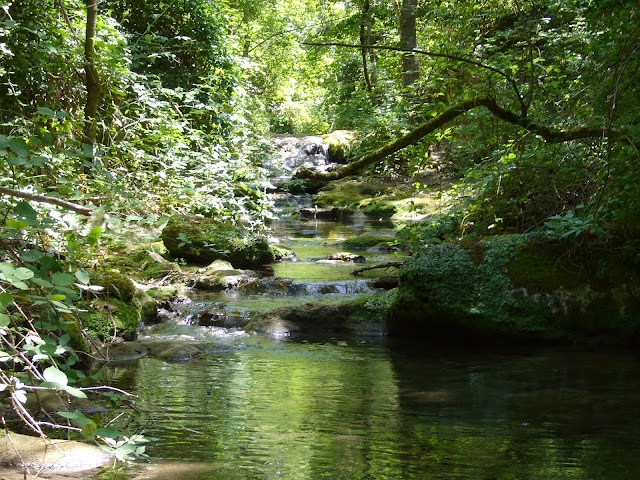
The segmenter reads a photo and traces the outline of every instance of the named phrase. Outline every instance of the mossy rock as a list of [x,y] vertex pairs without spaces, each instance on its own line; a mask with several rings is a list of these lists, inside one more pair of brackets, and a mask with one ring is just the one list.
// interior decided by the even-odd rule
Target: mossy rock
[[142,270],[149,263],[155,263],[150,261],[150,252],[162,258],[169,255],[164,245],[160,240],[156,242],[142,243],[138,243],[134,245],[121,245],[115,248],[115,253],[107,257],[106,262],[104,262],[105,267],[114,269],[123,272],[136,274]]
[[379,196],[390,192],[390,187],[381,182],[372,179],[348,178],[339,181],[333,182],[320,190],[314,198],[314,203],[320,207],[347,207],[354,211],[360,209],[363,203],[367,204],[370,198]]
[[363,213],[368,216],[376,218],[389,218],[393,216],[396,212],[396,206],[390,202],[380,201],[373,201],[362,208]]
[[134,340],[137,336],[137,328],[141,320],[141,315],[142,311],[141,306],[138,302],[127,303],[121,300],[113,298],[106,300],[96,300],[87,305],[87,311],[80,314],[79,318],[83,327],[91,337],[101,340],[105,340],[114,337],[121,337],[127,340]]
[[363,250],[374,247],[382,245],[386,247],[396,239],[393,237],[384,236],[364,235],[345,240],[343,243],[343,247],[347,249],[359,250]]
[[118,272],[110,271],[98,272],[92,278],[92,283],[95,285],[103,286],[105,289],[96,293],[101,297],[105,297],[120,300],[124,302],[131,302],[135,295],[137,290],[130,278]]
[[327,146],[328,158],[330,162],[344,164],[348,162],[349,155],[355,142],[356,134],[354,131],[338,130],[325,135],[323,136],[324,142]]
[[162,239],[167,249],[174,258],[181,258],[197,264],[209,264],[218,259],[228,261],[238,268],[253,268],[270,263],[277,259],[277,254],[269,243],[267,238],[263,235],[247,231],[234,224],[219,222],[213,219],[201,217],[184,215],[177,215],[172,217],[162,232]]
[[632,338],[640,327],[640,290],[637,268],[623,264],[613,255],[591,252],[573,253],[569,263],[567,246],[534,241],[525,236],[514,235],[487,239],[429,246],[407,260],[400,272],[398,292],[388,320],[390,333],[415,335],[421,333],[434,338],[465,339],[473,341],[483,337],[516,337],[525,339],[563,338],[568,341],[577,335],[608,335],[613,333],[627,339]]

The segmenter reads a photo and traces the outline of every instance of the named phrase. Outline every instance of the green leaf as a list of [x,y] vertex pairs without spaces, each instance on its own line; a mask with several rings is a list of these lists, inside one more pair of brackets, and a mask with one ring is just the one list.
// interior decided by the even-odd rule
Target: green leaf
[[48,281],[43,279],[39,277],[35,277],[30,281],[35,284],[42,287],[47,288],[52,288],[53,284]]
[[6,223],[9,228],[12,228],[17,230],[21,230],[27,227],[27,223],[22,221],[18,221],[14,219],[7,219]]
[[29,288],[27,284],[19,280],[12,279],[10,282],[14,287],[19,289],[22,290],[28,290]]
[[87,241],[89,245],[94,246],[97,244],[102,232],[102,231],[101,227],[97,226],[91,229],[87,237]]
[[59,385],[57,388],[62,389],[66,387],[68,383],[68,379],[65,373],[53,366],[51,366],[44,370],[43,375],[45,379],[48,383]]
[[0,305],[5,308],[9,305],[14,301],[13,296],[7,293],[3,292],[1,293],[0,294]]
[[0,328],[6,327],[10,325],[10,320],[11,320],[9,315],[2,313],[0,313]]
[[45,157],[41,156],[36,156],[31,159],[29,163],[33,166],[43,166],[47,164],[49,160]]
[[18,215],[19,219],[26,221],[28,225],[33,225],[36,223],[38,214],[31,206],[28,202],[18,202],[14,208],[14,212]]
[[15,270],[15,278],[19,280],[28,280],[34,277],[34,275],[33,271],[27,268],[23,267],[20,267]]
[[51,344],[46,344],[44,345],[40,345],[40,346],[36,348],[36,351],[42,354],[49,356],[54,355],[57,351],[57,345]]
[[95,434],[96,429],[97,431],[97,425],[92,421],[88,424],[83,426],[81,431],[82,435],[86,438],[92,438]]
[[75,282],[75,278],[71,275],[67,273],[59,272],[55,272],[52,276],[51,282],[55,285],[64,287],[73,285]]
[[87,285],[90,281],[90,277],[89,273],[83,270],[76,270],[75,275],[76,279],[81,283]]
[[25,157],[31,154],[31,151],[28,146],[25,140],[21,138],[14,137],[9,139],[8,143],[8,147],[16,154],[20,156]]
[[62,417],[68,419],[75,425],[83,429],[83,436],[85,433],[85,428],[87,428],[87,432],[91,431],[92,432],[97,429],[95,422],[88,418],[83,413],[77,410],[73,412],[68,412],[60,411],[56,413]]
[[86,399],[87,395],[82,391],[74,387],[68,386],[64,386],[64,391],[68,393],[74,397],[79,398]]
[[56,113],[54,110],[44,107],[37,107],[37,112],[42,115],[52,118],[56,118]]
[[104,438],[108,438],[115,439],[121,436],[121,432],[116,429],[112,427],[100,427],[102,428],[98,428],[95,432],[95,435],[100,436]]

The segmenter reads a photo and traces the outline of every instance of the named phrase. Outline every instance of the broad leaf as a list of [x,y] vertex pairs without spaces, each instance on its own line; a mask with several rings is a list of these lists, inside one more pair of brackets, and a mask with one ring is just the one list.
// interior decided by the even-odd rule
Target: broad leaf
[[73,276],[67,273],[57,272],[52,275],[52,283],[57,286],[61,286],[63,287],[72,285],[76,282]]
[[64,391],[68,393],[74,397],[79,398],[86,399],[87,395],[82,391],[74,387],[68,386],[64,387]]
[[26,157],[26,156],[30,155],[31,151],[28,146],[24,139],[15,137],[9,139],[8,143],[8,147],[16,154],[20,156]]
[[54,388],[64,389],[68,384],[68,380],[66,374],[61,371],[53,366],[51,366],[44,370],[43,375],[46,381],[51,384],[55,384],[60,386]]

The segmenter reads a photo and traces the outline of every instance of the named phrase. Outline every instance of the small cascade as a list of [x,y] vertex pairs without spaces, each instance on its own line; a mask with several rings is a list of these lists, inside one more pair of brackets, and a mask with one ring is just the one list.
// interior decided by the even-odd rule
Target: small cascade
[[323,136],[309,135],[304,136],[284,135],[276,135],[272,137],[271,141],[275,151],[274,154],[267,163],[266,167],[271,171],[274,179],[279,180],[290,179],[301,166],[313,167],[320,171],[326,171],[333,167],[334,164],[330,162],[328,154],[328,146],[324,141]]
[[[278,217],[268,222],[272,237],[278,241],[280,246],[290,249],[295,254],[287,261],[277,262],[256,272],[251,282],[221,291],[194,290],[188,294],[189,300],[170,305],[160,310],[156,322],[149,324],[143,334],[148,338],[160,337],[201,338],[242,335],[243,329],[252,319],[282,307],[298,308],[307,303],[331,305],[347,299],[374,294],[384,289],[375,284],[375,278],[383,275],[384,271],[370,270],[356,278],[352,273],[364,263],[384,264],[395,258],[393,253],[374,251],[359,251],[356,256],[358,265],[350,258],[334,258],[337,252],[344,256],[343,242],[366,231],[379,230],[380,222],[372,222],[362,215],[339,216],[331,217],[320,215],[320,209],[314,205],[312,194],[268,193],[274,204],[274,211]],[[273,183],[289,180],[302,165],[319,170],[327,170],[337,164],[329,162],[328,147],[322,136],[310,135],[303,136],[277,135],[272,138],[274,153],[266,165],[271,174],[270,178]],[[304,215],[306,209],[312,211],[313,215]]]
[[379,289],[373,288],[370,281],[366,280],[336,281],[338,282],[297,282],[291,279],[273,278],[265,278],[244,286],[240,289],[244,294],[259,295],[284,296],[310,296],[333,295],[353,295],[370,294],[379,291]]

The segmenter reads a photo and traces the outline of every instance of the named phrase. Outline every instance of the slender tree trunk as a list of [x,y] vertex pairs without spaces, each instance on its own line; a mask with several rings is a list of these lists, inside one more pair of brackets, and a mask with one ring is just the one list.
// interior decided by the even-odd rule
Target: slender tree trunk
[[370,8],[370,4],[369,0],[364,0],[360,26],[360,39],[363,70],[364,77],[368,91],[371,92],[373,88],[368,66],[368,50],[366,46],[370,44],[371,21],[369,12]]
[[84,127],[84,142],[89,145],[94,146],[96,139],[96,134],[97,112],[100,93],[100,82],[98,72],[96,67],[95,50],[95,43],[97,19],[98,12],[97,5],[98,0],[85,0],[87,12],[85,47],[84,51],[85,71],[85,84],[87,91],[87,95],[84,113],[85,126]]
[[249,57],[251,45],[249,34],[249,24],[250,18],[248,9],[245,9],[243,16],[242,23],[246,30],[246,34],[245,39],[243,45],[243,52],[242,56],[245,58]]
[[[399,27],[401,47],[410,50],[417,48],[416,20],[418,0],[403,0],[402,9],[400,13],[400,23]],[[412,53],[404,53],[402,60],[402,70],[403,84],[405,87],[414,83],[419,77],[419,61],[416,55]]]

